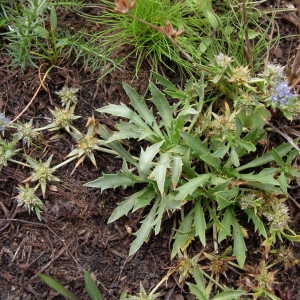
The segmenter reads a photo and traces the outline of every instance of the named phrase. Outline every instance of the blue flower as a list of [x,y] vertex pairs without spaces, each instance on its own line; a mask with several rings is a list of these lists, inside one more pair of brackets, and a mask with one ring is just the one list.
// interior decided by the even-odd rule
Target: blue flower
[[274,103],[281,105],[288,105],[289,101],[290,100],[295,97],[295,95],[291,90],[287,82],[285,81],[282,81],[275,83],[272,90],[272,94],[270,98],[270,100]]
[[5,116],[3,113],[0,113],[0,132],[4,131],[6,126],[10,123],[10,119],[6,117]]

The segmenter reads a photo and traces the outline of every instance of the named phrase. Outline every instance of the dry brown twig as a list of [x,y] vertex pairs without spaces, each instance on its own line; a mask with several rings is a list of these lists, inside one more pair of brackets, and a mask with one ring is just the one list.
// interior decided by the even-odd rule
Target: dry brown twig
[[28,109],[34,101],[39,93],[42,87],[46,89],[47,92],[47,89],[44,84],[47,77],[49,73],[52,69],[55,66],[52,66],[47,70],[42,79],[41,79],[40,75],[40,71],[42,66],[42,64],[39,69],[39,75],[40,83],[33,96],[26,106],[25,107],[10,123],[13,123],[17,121]]

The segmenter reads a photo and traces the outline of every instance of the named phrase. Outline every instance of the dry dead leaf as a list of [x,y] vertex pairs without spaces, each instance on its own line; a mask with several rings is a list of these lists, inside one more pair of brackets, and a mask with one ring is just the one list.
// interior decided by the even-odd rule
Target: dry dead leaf
[[184,31],[182,30],[175,30],[172,24],[171,23],[167,23],[165,26],[161,26],[159,27],[159,31],[161,32],[170,38],[175,38],[181,35]]
[[117,12],[125,14],[126,13],[135,6],[136,2],[135,0],[116,0],[115,2],[115,6],[114,11]]

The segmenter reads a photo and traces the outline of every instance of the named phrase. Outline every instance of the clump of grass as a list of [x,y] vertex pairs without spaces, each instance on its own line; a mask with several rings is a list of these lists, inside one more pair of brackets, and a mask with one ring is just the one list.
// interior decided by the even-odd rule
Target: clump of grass
[[104,0],[100,6],[102,11],[99,16],[83,14],[87,19],[102,25],[104,29],[94,35],[106,50],[108,55],[112,55],[124,48],[129,46],[133,51],[129,54],[137,58],[136,73],[145,59],[149,61],[155,71],[161,63],[169,68],[175,69],[177,64],[179,69],[192,74],[198,74],[208,67],[208,63],[216,55],[221,52],[225,52],[236,58],[241,63],[251,63],[258,67],[263,60],[250,62],[249,55],[260,55],[266,53],[267,43],[267,33],[270,28],[259,24],[259,20],[263,16],[253,3],[243,7],[241,1],[225,1],[221,3],[217,3],[213,6],[211,1],[173,1],[167,0],[129,1],[126,9],[118,7],[119,3],[114,4],[110,1]]
[[107,52],[112,54],[126,46],[132,46],[134,55],[137,57],[137,70],[145,58],[149,59],[153,65],[157,68],[158,63],[166,64],[165,58],[168,58],[184,68],[190,67],[181,56],[180,51],[174,47],[166,35],[159,31],[158,28],[164,26],[169,22],[175,28],[188,30],[190,26],[188,20],[182,17],[191,12],[184,2],[178,2],[172,3],[168,0],[159,1],[155,0],[149,1],[137,1],[136,5],[129,13],[118,13],[114,11],[114,4],[109,1],[104,1],[101,5],[104,13],[99,16],[84,15],[89,19],[101,24],[105,25],[105,29],[99,33],[95,34],[101,42],[102,46],[106,48]]

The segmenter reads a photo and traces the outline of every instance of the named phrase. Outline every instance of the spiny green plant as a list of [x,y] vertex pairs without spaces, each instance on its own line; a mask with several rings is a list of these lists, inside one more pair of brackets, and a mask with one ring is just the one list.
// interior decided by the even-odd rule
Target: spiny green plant
[[[36,160],[26,153],[26,149],[33,145],[40,146],[32,144],[41,140],[41,133],[46,130],[50,131],[57,130],[64,130],[72,135],[81,133],[70,123],[80,117],[74,115],[77,102],[77,95],[78,89],[73,88],[69,88],[65,86],[58,94],[61,98],[63,108],[52,111],[53,120],[49,125],[39,128],[35,128],[32,119],[28,122],[19,122],[15,123],[5,116],[4,114],[0,113],[0,130],[5,135],[7,129],[15,131],[10,142],[0,137],[0,169],[7,166],[9,162],[15,163],[32,170],[31,175],[22,182],[26,185],[21,185],[17,188],[18,192],[16,199],[19,206],[23,206],[28,209],[29,213],[35,212],[38,218],[41,219],[41,211],[43,207],[43,203],[40,199],[38,193],[40,188],[43,198],[46,198],[47,185],[51,182],[58,182],[61,180],[53,174],[60,168],[77,158],[79,156],[73,155],[60,163],[56,165],[51,166],[53,155],[50,155],[46,161]],[[21,158],[13,159],[19,153],[26,159],[25,163]],[[24,148],[16,148],[21,144]],[[29,185],[29,182],[33,184],[33,186]]]
[[23,68],[28,65],[34,65],[31,53],[32,48],[39,38],[45,37],[48,33],[44,26],[45,17],[45,13],[47,9],[48,1],[46,0],[29,0],[26,4],[24,3],[19,6],[14,10],[11,10],[9,16],[8,14],[9,31],[7,35],[9,42],[8,48],[11,55],[15,64],[20,66]]
[[6,18],[7,31],[4,35],[8,41],[7,49],[12,58],[14,64],[24,69],[29,66],[37,66],[37,61],[42,59],[53,64],[57,64],[60,59],[63,59],[63,52],[65,45],[62,39],[63,37],[60,30],[57,25],[57,20],[56,7],[59,6],[67,7],[76,6],[80,6],[82,2],[76,1],[55,2],[48,0],[26,0],[14,5],[6,10],[5,18]]
[[208,284],[207,285],[207,281],[204,276],[205,273],[199,268],[194,268],[192,271],[192,276],[195,282],[196,283],[189,282],[188,284],[190,292],[195,296],[197,300],[210,300],[208,299],[215,300],[227,299],[230,300],[241,299],[242,296],[246,294],[246,292],[242,290],[238,290],[230,289],[222,286],[218,286],[224,291],[217,293],[213,293],[212,288],[214,283],[215,283],[219,284],[215,281],[208,280]]
[[[186,91],[179,90],[170,82],[160,76],[155,76],[164,87],[165,93],[161,92],[152,82],[149,86],[151,95],[150,99],[153,109],[149,109],[144,99],[127,84],[122,85],[130,100],[130,107],[124,104],[111,104],[96,111],[124,119],[116,124],[116,131],[110,132],[103,126],[99,126],[98,132],[108,148],[116,152],[123,160],[123,166],[119,173],[105,174],[85,186],[103,189],[136,186],[139,190],[126,198],[112,213],[109,222],[113,222],[123,216],[140,209],[145,209],[147,213],[131,244],[129,255],[134,254],[149,238],[152,231],[159,234],[164,216],[181,210],[182,217],[174,237],[172,258],[184,251],[196,237],[206,246],[206,231],[213,227],[214,239],[219,243],[230,237],[233,241],[233,254],[241,267],[245,264],[247,250],[245,240],[247,234],[243,224],[246,216],[255,229],[265,240],[267,248],[279,238],[285,237],[295,241],[299,239],[288,226],[288,211],[284,203],[288,196],[287,189],[290,181],[299,176],[299,171],[291,165],[298,153],[290,143],[284,143],[261,155],[258,147],[259,141],[265,137],[269,113],[269,91],[264,84],[264,79],[251,78],[246,69],[244,73],[236,73],[237,67],[227,74],[225,69],[225,79],[211,80],[227,94],[233,108],[217,97],[206,98],[204,79],[187,87]],[[140,152],[138,157],[121,147],[121,141],[131,139],[148,142],[148,146]],[[277,157],[285,158],[293,172],[287,172]],[[180,100],[169,102],[165,95],[166,93]],[[243,97],[257,99],[253,102],[245,102]],[[242,163],[246,157],[248,163]],[[253,152],[257,156],[253,160]],[[221,104],[225,105],[224,111]]]
[[57,167],[51,167],[50,168],[53,156],[52,154],[45,162],[35,160],[29,156],[26,157],[27,163],[28,161],[29,166],[32,170],[31,176],[26,180],[30,180],[32,182],[37,182],[37,186],[41,188],[43,197],[45,198],[47,183],[52,182],[57,182],[61,180],[58,177],[54,175],[55,170],[56,171]]
[[37,216],[40,221],[41,219],[41,214],[40,216],[41,208],[42,210],[44,204],[43,203],[35,193],[38,188],[38,186],[34,187],[34,188],[29,186],[27,183],[25,186],[19,186],[18,189],[18,194],[16,197],[18,204],[18,206],[24,206],[29,212],[34,211]]

